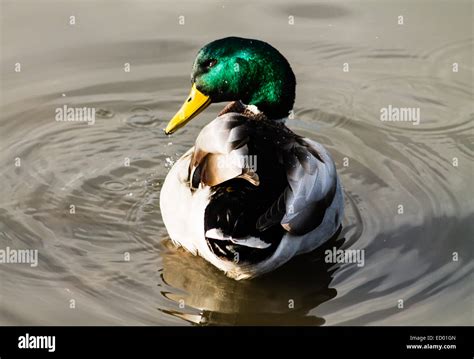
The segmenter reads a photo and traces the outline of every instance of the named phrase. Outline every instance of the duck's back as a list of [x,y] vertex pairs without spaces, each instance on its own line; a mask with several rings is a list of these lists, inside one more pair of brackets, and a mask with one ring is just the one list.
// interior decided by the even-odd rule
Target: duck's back
[[[232,105],[228,107],[222,114],[203,129],[197,139],[190,165],[189,178],[192,187],[196,190],[202,186],[209,186],[211,195],[204,216],[204,234],[211,250],[220,258],[231,260],[237,256],[239,260],[251,263],[260,261],[273,253],[285,234],[302,235],[312,231],[323,222],[324,217],[336,194],[337,180],[334,165],[324,148],[316,143],[306,140],[295,134],[282,124],[268,119],[264,116]],[[339,218],[334,218],[333,222],[338,222]]]
[[283,134],[287,132],[283,126],[275,126],[263,116],[257,116],[251,113],[227,112],[222,114],[202,130],[196,141],[189,174],[191,186],[196,191],[203,186],[209,186],[211,194],[204,215],[204,234],[211,249],[218,257],[229,260],[238,259],[247,263],[259,262],[272,254],[286,231],[278,224],[260,231],[257,227],[258,220],[275,202],[288,185],[285,167],[279,158],[277,148]]

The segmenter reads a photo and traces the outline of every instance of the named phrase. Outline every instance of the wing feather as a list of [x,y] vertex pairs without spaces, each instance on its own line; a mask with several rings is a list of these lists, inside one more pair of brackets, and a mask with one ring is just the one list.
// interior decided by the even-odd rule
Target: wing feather
[[322,223],[325,214],[334,199],[337,188],[337,176],[334,164],[328,153],[323,146],[311,140],[299,138],[293,142],[293,147],[289,149],[281,148],[286,152],[279,156],[283,158],[287,173],[288,186],[273,205],[257,220],[257,229],[263,230],[279,222],[290,234],[302,235],[309,232],[317,227]]
[[248,181],[254,185],[259,185],[259,181],[257,173],[250,168],[246,167],[245,161],[241,161],[248,153],[247,143],[249,142],[248,130],[245,125],[246,117],[237,113],[225,113],[214,120],[204,127],[196,140],[194,153],[190,165],[189,174],[193,188],[197,188],[200,182],[208,186],[215,186],[233,178],[242,178]]

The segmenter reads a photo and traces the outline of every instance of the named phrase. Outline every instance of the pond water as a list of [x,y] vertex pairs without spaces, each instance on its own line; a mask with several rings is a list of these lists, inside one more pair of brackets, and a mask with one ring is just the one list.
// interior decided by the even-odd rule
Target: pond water
[[[336,2],[239,1],[239,5],[228,0],[179,3],[160,1],[41,1],[1,1],[2,44],[0,144],[0,249],[38,249],[38,265],[0,263],[0,325],[161,325],[217,324],[386,325],[474,325],[473,300],[473,122],[472,3],[468,1],[382,1]],[[297,96],[290,128],[325,145],[333,155],[344,186],[346,209],[342,233],[319,250],[295,259],[273,273],[250,281],[233,281],[206,262],[171,245],[159,211],[159,191],[169,168],[193,143],[201,127],[212,119],[225,104],[215,104],[170,138],[161,131],[189,92],[189,75],[196,51],[209,41],[231,35],[256,38],[269,42],[287,57],[297,77]],[[95,124],[55,121],[55,110],[63,106],[96,108]],[[324,263],[324,249],[364,249],[365,265]],[[381,109],[391,106],[420,109],[419,123],[380,121]],[[21,63],[21,72],[15,72],[15,63]],[[124,71],[124,63],[130,63],[130,72]],[[70,16],[75,16],[76,23],[70,26]]]

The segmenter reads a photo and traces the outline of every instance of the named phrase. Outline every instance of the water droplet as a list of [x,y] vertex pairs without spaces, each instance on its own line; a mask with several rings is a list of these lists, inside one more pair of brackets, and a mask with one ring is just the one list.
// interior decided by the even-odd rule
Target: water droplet
[[156,118],[151,114],[142,113],[138,113],[129,117],[126,122],[130,125],[134,127],[148,127],[155,126],[158,122]]
[[168,157],[165,160],[165,167],[168,168],[172,167],[173,166],[175,161],[172,158]]
[[140,206],[140,212],[143,213],[153,213],[155,210],[155,206],[151,203],[146,203]]
[[147,113],[151,110],[150,109],[144,106],[139,106],[132,108],[130,111],[130,112],[135,113]]
[[100,109],[96,110],[96,116],[100,118],[106,119],[111,118],[115,115],[114,114],[111,110],[103,109]]
[[107,190],[113,192],[119,192],[125,190],[127,187],[128,189],[128,183],[120,181],[114,180],[110,180],[112,181],[107,181],[102,184],[103,187]]

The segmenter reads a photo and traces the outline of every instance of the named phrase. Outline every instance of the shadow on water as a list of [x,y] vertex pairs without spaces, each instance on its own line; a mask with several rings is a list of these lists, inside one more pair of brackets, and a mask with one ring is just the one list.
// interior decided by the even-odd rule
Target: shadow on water
[[310,315],[310,311],[336,296],[337,291],[329,286],[337,267],[324,261],[324,251],[329,248],[340,248],[345,242],[339,231],[325,245],[308,254],[299,256],[270,274],[248,281],[236,281],[228,278],[222,273],[200,258],[195,257],[181,250],[170,248],[163,253],[163,267],[162,280],[173,292],[162,291],[162,295],[174,302],[175,310],[171,309],[173,305],[158,309],[167,314],[179,317],[194,324],[207,325],[325,325],[325,319]]
[[[337,325],[372,325],[389,321],[393,325],[420,325],[420,320],[427,321],[421,309],[436,302],[439,308],[429,319],[447,323],[456,320],[448,312],[463,312],[463,303],[468,302],[472,299],[472,286],[464,284],[472,281],[474,265],[470,259],[473,255],[473,248],[463,248],[473,230],[474,217],[471,215],[464,218],[442,217],[430,220],[424,227],[405,225],[392,231],[377,235],[365,249],[365,267],[352,270],[345,270],[341,267],[334,275],[333,285],[339,289],[338,297],[327,303],[319,313],[326,316],[328,320]],[[458,298],[457,307],[450,304],[446,311],[442,310],[444,301],[450,299],[447,293]],[[367,278],[363,283],[354,282],[356,272],[358,277]],[[403,308],[398,307],[399,299],[403,299]],[[336,310],[338,319],[333,322]],[[449,237],[449,241],[442,240]]]

